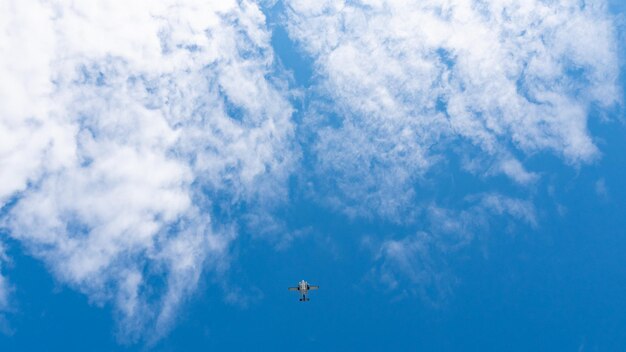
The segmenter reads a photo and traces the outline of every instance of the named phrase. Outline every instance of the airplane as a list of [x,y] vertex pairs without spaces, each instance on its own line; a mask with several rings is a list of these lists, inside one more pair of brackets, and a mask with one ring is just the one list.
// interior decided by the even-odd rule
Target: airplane
[[302,302],[305,301],[309,301],[310,299],[306,297],[307,292],[310,290],[315,290],[319,289],[319,286],[317,286],[309,285],[305,280],[301,280],[298,284],[298,286],[296,287],[289,287],[288,290],[291,291],[299,291],[302,297],[298,300]]

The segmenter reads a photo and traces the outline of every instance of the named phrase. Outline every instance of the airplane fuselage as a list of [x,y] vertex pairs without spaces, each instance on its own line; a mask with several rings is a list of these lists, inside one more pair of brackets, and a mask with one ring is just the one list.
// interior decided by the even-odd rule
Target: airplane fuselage
[[308,299],[306,296],[306,295],[308,291],[309,287],[308,283],[304,280],[301,280],[298,285],[298,291],[300,292],[301,296],[300,301],[307,301]]
[[308,291],[312,290],[316,290],[319,289],[319,286],[311,286],[307,281],[303,280],[302,280],[298,283],[297,287],[289,287],[288,289],[291,291],[298,291],[301,296],[299,300],[302,301],[309,301],[309,299],[307,296]]

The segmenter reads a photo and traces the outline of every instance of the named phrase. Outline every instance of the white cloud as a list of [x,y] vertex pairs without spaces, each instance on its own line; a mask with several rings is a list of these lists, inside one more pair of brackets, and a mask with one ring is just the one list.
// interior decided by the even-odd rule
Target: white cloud
[[521,200],[504,196],[496,193],[482,195],[480,204],[482,208],[498,215],[507,215],[524,222],[532,226],[537,226],[537,216],[532,202],[525,200]]
[[400,238],[386,239],[379,243],[369,243],[369,246],[374,248],[374,266],[370,274],[376,281],[399,298],[415,296],[434,306],[444,304],[453,293],[454,286],[458,283],[453,271],[449,269],[448,261],[460,251],[467,248],[469,244],[488,231],[497,219],[504,220],[508,228],[518,225],[533,227],[537,226],[537,214],[531,201],[508,197],[497,193],[471,195],[466,198],[463,205],[463,210],[448,209],[432,204],[426,208],[424,220],[421,224],[422,231]]
[[606,184],[606,182],[604,178],[600,178],[600,179],[596,181],[594,186],[596,194],[601,198],[603,199],[607,199],[608,195],[608,190]]
[[6,256],[5,251],[4,245],[0,242],[0,315],[6,311],[10,309],[9,301],[10,287],[6,277],[2,275],[4,268],[4,264],[8,262],[9,258]]
[[[332,175],[340,195],[327,201],[350,214],[368,215],[372,213],[395,219],[414,197],[415,187],[432,168],[448,157],[452,146],[464,145],[456,153],[478,153],[481,166],[473,169],[488,175],[502,173],[521,185],[529,185],[538,178],[537,173],[527,170],[514,155],[529,155],[546,151],[561,156],[567,163],[578,164],[592,161],[599,153],[587,129],[587,113],[592,103],[606,108],[619,100],[617,43],[612,20],[608,15],[603,1],[580,2],[576,1],[448,0],[413,1],[324,1],[296,0],[288,2],[285,24],[289,34],[313,60],[319,80],[319,93],[335,102],[332,107],[314,105],[308,123],[319,136],[313,149],[320,166],[319,175]],[[324,115],[338,115],[339,122],[328,123]]]
[[444,302],[454,286],[454,280],[444,269],[445,264],[440,254],[440,250],[434,237],[424,232],[418,232],[417,234],[398,240],[388,240],[382,243],[378,252],[375,257],[377,264],[371,274],[375,275],[380,282],[390,290],[399,293],[401,298],[405,296],[418,296],[426,302],[436,306]]
[[[147,338],[165,333],[175,319],[176,308],[195,287],[204,268],[221,271],[228,265],[228,245],[235,236],[227,224],[216,223],[210,215],[213,205],[226,209],[240,202],[271,204],[285,198],[286,180],[293,165],[291,107],[284,92],[268,79],[273,67],[273,56],[264,16],[255,3],[244,1],[137,1],[130,3],[110,0],[83,3],[69,1],[1,1],[0,38],[0,165],[0,205],[12,197],[18,197],[2,221],[13,238],[20,240],[33,255],[43,260],[58,279],[87,294],[95,303],[114,302],[120,321],[120,336],[124,339]],[[162,287],[149,283],[155,277],[166,284]]]
[[526,171],[522,164],[517,160],[513,158],[508,159],[501,160],[499,171],[512,179],[517,182],[521,184],[527,184],[537,180],[538,177],[536,173]]
[[5,275],[6,271],[6,264],[10,263],[10,260],[6,254],[4,244],[0,242],[0,334],[11,335],[14,331],[6,316],[7,314],[16,311],[12,307],[12,297],[13,288]]
[[[293,140],[292,109],[280,82],[273,81],[273,54],[264,16],[254,2],[177,0],[125,2],[106,0],[84,3],[72,1],[0,0],[0,207],[10,201],[1,224],[62,281],[81,291],[98,304],[114,302],[119,319],[120,336],[132,339],[165,333],[175,319],[177,308],[195,288],[204,268],[220,271],[228,267],[228,247],[236,236],[233,226],[212,218],[211,208],[228,220],[240,205],[261,211],[241,217],[264,233],[285,232],[285,224],[268,216],[273,205],[285,198],[287,179],[299,154]],[[312,108],[305,120],[305,133],[315,131],[312,160],[328,202],[349,215],[415,219],[418,210],[406,207],[419,195],[417,185],[429,187],[432,169],[445,163],[450,146],[460,143],[480,156],[473,160],[462,150],[465,170],[490,175],[501,173],[526,186],[539,177],[514,156],[550,150],[573,164],[591,161],[599,154],[586,127],[589,104],[610,105],[617,101],[615,41],[611,22],[599,1],[582,8],[573,2],[457,1],[296,1],[288,2],[287,26],[290,35],[313,57],[320,82],[316,91],[333,100],[333,108]],[[438,271],[442,260],[439,255],[471,241],[476,223],[487,222],[485,213],[506,215],[535,226],[537,220],[531,203],[492,193],[475,198],[472,210],[455,212],[427,206],[431,232],[381,243],[378,271],[391,287],[404,280],[422,284],[422,295],[435,297],[449,288]],[[277,241],[280,247],[300,233],[294,232]],[[338,115],[339,123],[327,122]]]

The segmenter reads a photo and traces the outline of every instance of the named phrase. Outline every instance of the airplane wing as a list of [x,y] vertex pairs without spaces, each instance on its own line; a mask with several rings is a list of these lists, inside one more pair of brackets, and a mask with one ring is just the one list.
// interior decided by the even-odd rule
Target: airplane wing
[[310,285],[308,289],[311,290],[315,290],[319,289],[319,286],[316,286]]
[[291,291],[299,291],[299,288],[297,287],[288,287],[288,290]]

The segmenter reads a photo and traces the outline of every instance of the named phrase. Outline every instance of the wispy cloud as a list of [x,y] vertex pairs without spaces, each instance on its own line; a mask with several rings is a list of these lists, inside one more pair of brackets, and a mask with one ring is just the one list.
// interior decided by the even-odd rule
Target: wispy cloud
[[535,208],[530,201],[509,197],[495,193],[472,195],[466,199],[461,209],[448,209],[433,204],[427,207],[422,229],[414,234],[399,238],[385,239],[377,243],[371,239],[366,244],[373,250],[374,264],[369,276],[398,298],[409,297],[418,297],[432,306],[439,306],[446,303],[453,293],[458,281],[448,262],[462,250],[466,249],[482,233],[489,232],[491,223],[498,219],[506,221],[510,226],[515,225],[530,227],[538,226]]
[[426,302],[434,306],[442,305],[452,292],[454,284],[454,278],[447,272],[446,265],[435,238],[428,233],[418,232],[417,234],[397,240],[387,240],[382,243],[375,257],[376,264],[370,274],[389,290],[399,294],[398,298],[403,298],[407,296],[417,296]]
[[[398,222],[414,222],[419,214],[427,214],[429,225],[404,239],[380,239],[375,250],[375,276],[391,288],[435,300],[449,292],[452,275],[446,272],[446,255],[466,245],[496,215],[537,227],[537,215],[531,202],[491,192],[467,198],[467,209],[449,210],[417,201],[422,190],[432,186],[453,157],[460,157],[462,170],[487,177],[502,173],[524,188],[536,183],[542,170],[529,170],[522,160],[538,152],[552,152],[571,165],[589,162],[600,155],[587,129],[587,112],[591,106],[609,107],[620,99],[615,82],[618,72],[614,27],[601,2],[545,1],[331,1],[294,0],[286,3],[285,24],[289,34],[313,60],[317,78],[300,128],[301,146],[296,141],[289,93],[277,70],[264,15],[254,1],[143,0],[130,3],[108,0],[90,2],[25,0],[0,2],[0,185],[0,207],[4,207],[0,225],[31,254],[45,262],[58,280],[88,295],[95,304],[114,303],[121,339],[153,339],[169,331],[179,308],[195,288],[204,271],[225,272],[230,262],[229,248],[239,228],[256,228],[261,236],[286,233],[274,242],[282,248],[306,230],[292,232],[283,220],[271,217],[272,210],[288,198],[288,179],[294,172],[313,173],[302,177],[310,192],[351,217],[380,217]],[[0,313],[9,300],[6,279],[0,275]],[[298,165],[300,146],[306,154],[306,166]],[[237,291],[226,300],[246,303]]]
[[10,290],[8,282],[5,276],[2,275],[4,272],[6,262],[10,259],[5,255],[5,249],[3,244],[0,244],[0,312],[6,311],[9,307],[9,292]]
[[601,198],[603,199],[607,199],[609,193],[607,187],[606,182],[604,178],[600,178],[600,179],[596,181],[594,186],[596,194]]
[[[105,0],[89,3],[24,1],[2,2],[0,73],[4,76],[0,89],[0,197],[2,204],[14,195],[18,197],[2,220],[10,236],[21,241],[32,255],[45,261],[58,279],[87,294],[96,303],[115,302],[121,339],[154,338],[166,332],[175,319],[178,306],[193,291],[204,268],[221,271],[228,266],[228,245],[237,234],[212,216],[215,208],[227,214],[236,204],[262,202],[266,206],[282,201],[286,194],[286,181],[293,163],[291,107],[277,77],[268,78],[273,69],[273,56],[264,16],[254,2],[144,1],[129,3]],[[165,282],[162,287],[149,282]]]
[[330,105],[313,104],[308,123],[318,137],[312,149],[320,175],[333,175],[327,202],[351,214],[368,215],[371,211],[386,218],[396,217],[414,199],[415,183],[449,156],[453,145],[464,145],[454,152],[463,156],[468,151],[479,150],[481,165],[466,170],[486,175],[504,174],[523,186],[538,180],[538,172],[528,170],[518,157],[546,151],[561,156],[566,163],[577,164],[593,161],[599,154],[587,129],[587,113],[592,103],[605,108],[619,101],[617,45],[613,22],[603,1],[581,3],[570,1],[518,1],[504,0],[482,1],[319,1],[298,0],[288,2],[285,24],[289,34],[313,60],[318,78],[317,94],[332,100]]
[[10,259],[7,257],[4,245],[1,241],[0,244],[0,333],[9,335],[14,332],[5,314],[15,311],[11,305],[11,297],[13,289],[5,275],[6,271],[6,264],[10,263]]

